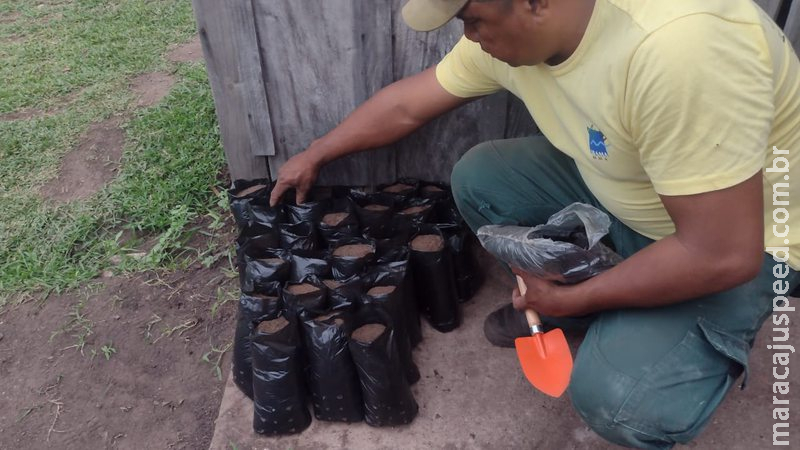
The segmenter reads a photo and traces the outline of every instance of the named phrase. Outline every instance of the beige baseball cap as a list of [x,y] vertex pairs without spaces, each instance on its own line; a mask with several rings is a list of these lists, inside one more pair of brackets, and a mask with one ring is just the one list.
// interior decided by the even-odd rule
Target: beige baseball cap
[[402,9],[402,16],[404,20],[409,27],[418,31],[431,31],[441,27],[449,21],[467,4],[469,0],[409,0]]

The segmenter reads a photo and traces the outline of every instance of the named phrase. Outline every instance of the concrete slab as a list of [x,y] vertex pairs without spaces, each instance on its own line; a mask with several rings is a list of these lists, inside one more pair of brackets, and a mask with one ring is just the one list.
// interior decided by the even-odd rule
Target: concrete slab
[[[585,426],[572,408],[568,398],[552,399],[532,389],[522,375],[513,349],[500,349],[490,346],[483,336],[482,323],[487,314],[510,299],[512,281],[495,263],[487,263],[487,281],[476,297],[464,305],[464,324],[452,333],[441,334],[424,324],[424,340],[414,355],[423,378],[412,388],[420,407],[419,414],[411,425],[393,428],[372,428],[363,423],[343,424],[314,421],[310,427],[299,435],[277,438],[259,436],[252,431],[253,406],[251,401],[239,392],[229,377],[222,401],[210,448],[214,450],[231,449],[477,449],[583,449],[604,450],[621,448],[606,442]],[[703,434],[687,446],[699,449],[751,450],[772,446],[772,352],[766,348],[771,330],[763,329],[751,356],[751,374],[747,389],[732,391]],[[799,387],[789,397],[792,405],[800,405]],[[795,433],[800,423],[797,412],[790,422]],[[795,356],[790,367],[792,373],[800,372]],[[800,328],[792,325],[791,336],[800,336]],[[581,338],[572,336],[573,353]]]

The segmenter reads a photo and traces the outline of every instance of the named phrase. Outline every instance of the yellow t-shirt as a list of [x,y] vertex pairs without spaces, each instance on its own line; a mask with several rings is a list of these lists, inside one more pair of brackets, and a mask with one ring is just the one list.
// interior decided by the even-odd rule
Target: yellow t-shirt
[[[436,68],[437,79],[446,90],[460,98],[485,95],[505,88],[523,100],[542,132],[554,146],[574,159],[586,184],[604,207],[632,229],[655,240],[673,233],[675,228],[658,195],[691,195],[730,187],[769,167],[783,167],[788,161],[789,172],[763,171],[766,247],[790,247],[790,266],[800,270],[800,189],[789,187],[800,182],[800,63],[788,40],[770,18],[750,0],[597,0],[583,40],[570,58],[557,66],[539,65],[514,68],[484,53],[478,44],[462,38]],[[784,207],[790,219],[784,224],[774,222],[772,211]],[[783,211],[776,212],[777,221],[786,219]],[[777,204],[773,207],[773,190],[790,196],[774,195]],[[773,229],[781,235],[789,225],[789,235],[777,237]],[[773,147],[788,152],[774,154]]]

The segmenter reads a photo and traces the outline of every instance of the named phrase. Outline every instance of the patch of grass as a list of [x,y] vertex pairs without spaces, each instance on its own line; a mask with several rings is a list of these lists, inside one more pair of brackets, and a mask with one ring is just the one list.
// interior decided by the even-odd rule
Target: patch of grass
[[75,343],[65,347],[61,350],[75,349],[85,357],[84,350],[87,343],[87,338],[93,334],[93,327],[94,323],[84,314],[83,310],[86,304],[86,298],[76,304],[68,314],[69,320],[61,329],[55,331],[51,334],[50,341],[53,341],[59,334],[68,334],[75,339]]
[[7,0],[0,3],[0,17],[8,18],[0,23],[0,58],[3,62],[0,69],[0,114],[18,110],[24,107],[46,109],[63,101],[62,97],[89,86],[108,84],[145,71],[166,66],[161,57],[168,43],[186,41],[194,31],[191,3],[185,0],[118,0],[114,1],[94,0],[65,1],[57,0]]
[[219,208],[216,193],[217,177],[224,165],[212,99],[203,66],[181,66],[178,71],[181,80],[161,104],[137,113],[127,128],[128,143],[118,178],[92,200],[54,206],[18,186],[0,196],[0,298],[14,292],[52,289],[58,291],[75,286],[87,279],[95,276],[109,264],[110,257],[124,253],[119,241],[121,228],[157,236],[155,245],[144,258],[123,260],[119,270],[140,270],[162,267],[173,267],[182,249],[188,228],[196,218],[212,211],[216,214],[225,214]]

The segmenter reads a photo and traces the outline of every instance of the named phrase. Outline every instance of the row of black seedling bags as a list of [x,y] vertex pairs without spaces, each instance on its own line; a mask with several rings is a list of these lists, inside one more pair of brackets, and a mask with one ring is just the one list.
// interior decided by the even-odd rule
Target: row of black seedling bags
[[310,399],[316,419],[325,421],[356,422],[363,420],[371,426],[392,426],[410,423],[417,414],[418,407],[409,387],[421,377],[412,357],[409,337],[402,324],[402,314],[394,309],[401,305],[399,287],[382,285],[371,289],[360,306],[317,315],[301,308],[299,313],[283,303],[280,296],[243,295],[243,301],[249,308],[239,319],[234,350],[234,382],[254,400],[254,431],[263,434],[288,434],[300,432],[310,424],[311,417],[306,404]]
[[237,181],[229,193],[230,205],[241,231],[237,241],[241,285],[244,292],[254,292],[260,283],[272,281],[288,281],[297,282],[310,275],[323,279],[345,280],[362,273],[377,260],[390,261],[410,245],[415,282],[416,303],[433,327],[442,332],[450,331],[458,326],[458,304],[472,297],[482,283],[482,276],[476,265],[472,242],[475,238],[460,216],[447,186],[404,179],[392,185],[378,187],[384,190],[372,194],[346,187],[330,188],[326,197],[309,201],[299,205],[286,201],[274,207],[269,207],[270,184],[267,180]]
[[239,388],[255,401],[254,430],[267,434],[282,434],[302,431],[311,421],[305,402],[308,393],[317,419],[350,422],[364,420],[374,427],[410,423],[418,409],[409,387],[420,378],[410,352],[421,340],[419,309],[436,329],[445,332],[456,328],[460,323],[458,302],[470,298],[482,282],[467,240],[472,237],[458,214],[447,186],[403,180],[374,195],[344,187],[330,189],[327,196],[298,205],[287,201],[271,209],[268,203],[271,185],[265,180],[236,182],[229,193],[231,207],[241,232],[236,244],[242,293],[234,350],[234,380]]

